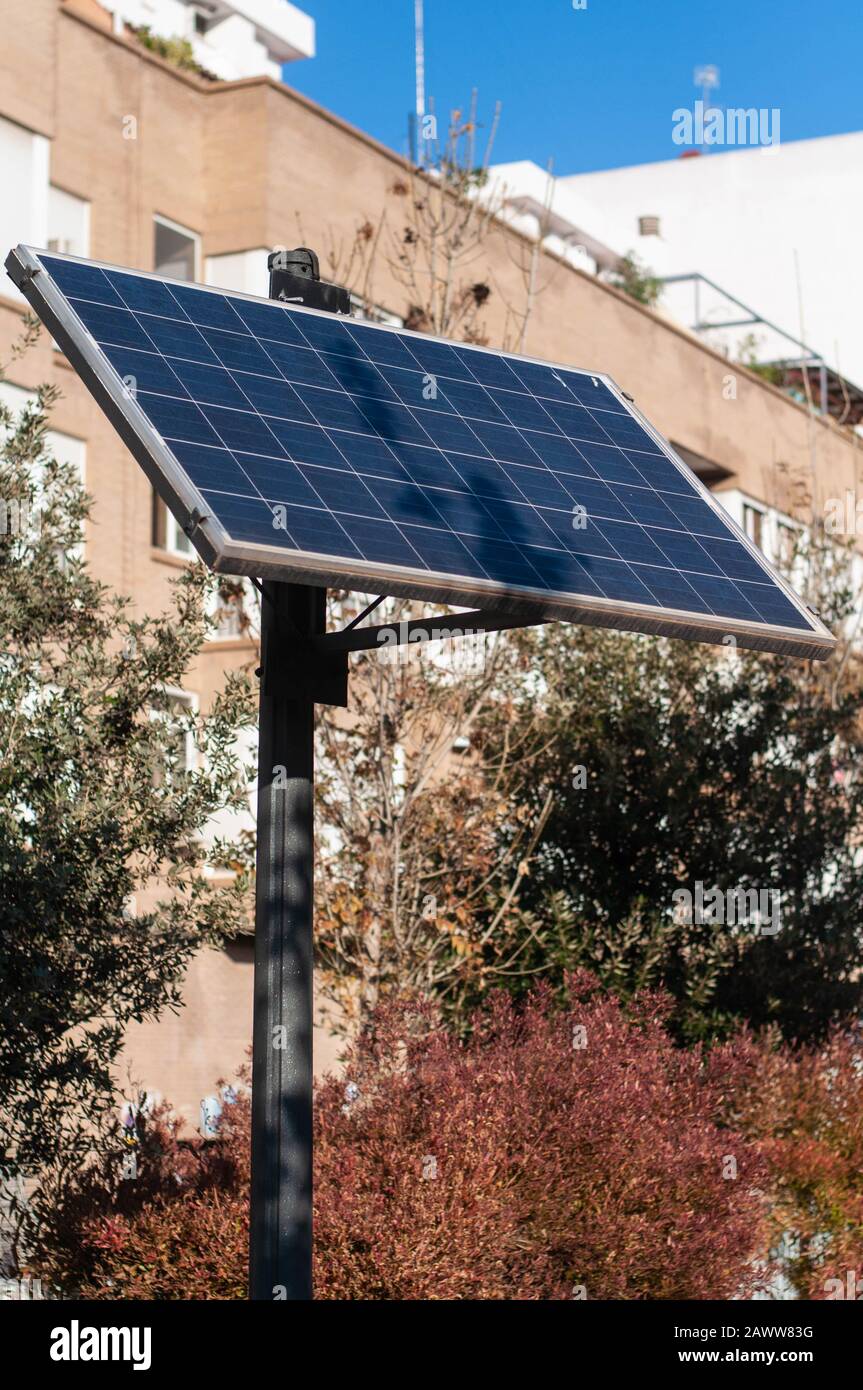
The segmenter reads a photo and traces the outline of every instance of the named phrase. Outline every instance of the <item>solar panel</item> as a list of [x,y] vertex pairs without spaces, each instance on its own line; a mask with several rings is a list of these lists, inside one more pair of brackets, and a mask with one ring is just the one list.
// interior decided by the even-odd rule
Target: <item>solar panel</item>
[[51,331],[208,564],[215,570],[476,606],[540,620],[551,618],[749,646],[790,654],[825,657],[835,641],[608,376],[244,295],[19,247],[7,259],[7,269]]

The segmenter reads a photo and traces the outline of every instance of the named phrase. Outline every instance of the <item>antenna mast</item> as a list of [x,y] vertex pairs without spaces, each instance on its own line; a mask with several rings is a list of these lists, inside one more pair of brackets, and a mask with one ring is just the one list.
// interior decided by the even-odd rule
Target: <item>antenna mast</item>
[[414,0],[415,22],[415,63],[416,111],[418,163],[422,165],[425,161],[425,139],[423,131],[423,124],[425,113],[424,45],[424,25],[423,0]]

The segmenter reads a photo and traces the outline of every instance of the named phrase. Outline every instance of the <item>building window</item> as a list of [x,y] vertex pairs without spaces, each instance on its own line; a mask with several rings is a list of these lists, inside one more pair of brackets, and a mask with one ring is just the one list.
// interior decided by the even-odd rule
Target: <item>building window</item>
[[208,610],[214,622],[211,640],[232,640],[251,637],[260,628],[257,614],[256,593],[247,579],[219,576],[217,587],[211,595],[208,605]]
[[743,509],[743,528],[746,534],[759,549],[763,549],[762,537],[763,533],[763,513],[760,509],[744,502]]
[[231,290],[267,298],[269,291],[269,272],[267,268],[268,249],[262,247],[205,258],[205,276],[207,284],[222,289]]
[[87,258],[90,253],[90,206],[88,202],[51,185],[48,195],[48,234],[46,242],[47,250]]
[[162,755],[153,771],[154,784],[158,786],[177,786],[196,769],[196,754],[194,724],[198,706],[197,697],[193,694],[171,687],[164,690],[150,711],[150,720],[163,726]]
[[[71,465],[77,472],[82,483],[85,481],[86,446],[84,440],[53,430],[47,430],[45,436],[47,452],[51,452],[58,462]],[[12,414],[14,422],[27,405],[35,400],[35,392],[3,380],[0,384],[0,404],[4,405]]]
[[[58,463],[69,466],[74,470],[83,485],[85,479],[86,457],[86,443],[82,440],[54,430],[46,430],[45,435],[45,452],[53,457]],[[24,408],[35,400],[34,392],[8,382],[0,382],[0,404],[10,412],[12,418],[8,429],[0,427],[0,442],[5,442]],[[41,463],[36,471],[33,494],[23,510],[19,507],[17,513],[17,523],[22,525],[22,516],[26,521],[28,527],[41,528],[40,512],[44,502],[41,479],[43,475]],[[10,511],[0,503],[0,531],[10,527]],[[61,563],[65,565],[70,557],[82,557],[82,544],[71,549],[60,557]]]
[[190,540],[154,489],[152,493],[152,519],[151,542],[154,547],[175,555],[188,556],[192,554],[192,546]]
[[780,567],[786,570],[791,569],[796,559],[801,539],[799,528],[787,524],[783,522],[778,522],[778,533],[777,560]]
[[654,215],[645,215],[638,218],[638,228],[640,236],[660,236],[660,220],[658,216]]
[[351,292],[350,299],[352,317],[365,321],[384,324],[400,328],[404,327],[404,319],[380,306],[367,302],[363,297]]
[[[48,206],[50,151],[50,140],[0,116],[0,166],[3,172],[4,195],[0,200],[0,242],[4,257],[8,248],[21,242],[36,246],[46,246],[48,234]],[[4,274],[2,294],[24,303],[24,296]]]
[[199,238],[196,234],[164,218],[156,217],[154,221],[154,271],[168,278],[194,281],[198,278]]

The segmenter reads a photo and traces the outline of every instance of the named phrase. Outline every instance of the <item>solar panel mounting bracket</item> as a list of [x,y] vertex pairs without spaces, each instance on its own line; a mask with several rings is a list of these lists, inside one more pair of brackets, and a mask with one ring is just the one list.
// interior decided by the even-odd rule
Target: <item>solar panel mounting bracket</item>
[[317,703],[348,707],[348,653],[365,651],[387,651],[396,646],[468,637],[484,632],[506,630],[544,623],[543,617],[528,618],[484,610],[462,612],[345,629],[306,638],[279,623],[279,644],[265,644],[259,673],[265,695],[280,695],[287,698],[307,698]]
[[278,613],[275,630],[279,641],[271,641],[272,628],[263,626],[261,664],[256,674],[260,677],[263,695],[346,708],[348,703],[348,649],[334,650],[319,646],[319,640],[302,635],[289,622],[285,614]]
[[334,654],[377,649],[386,650],[393,646],[465,637],[484,632],[505,630],[542,624],[548,620],[541,616],[510,615],[488,610],[470,610],[464,612],[438,615],[362,627],[350,627],[309,639],[314,649],[322,654]]
[[200,509],[194,508],[190,513],[187,521],[182,528],[185,534],[191,539],[200,526],[207,520],[207,516],[198,510]]

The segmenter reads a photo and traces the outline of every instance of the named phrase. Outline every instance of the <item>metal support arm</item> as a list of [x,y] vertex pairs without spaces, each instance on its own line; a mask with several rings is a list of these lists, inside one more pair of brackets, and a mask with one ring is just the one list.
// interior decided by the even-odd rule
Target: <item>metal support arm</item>
[[485,610],[472,610],[465,612],[403,621],[396,623],[348,628],[316,637],[311,640],[310,646],[323,657],[334,657],[338,654],[384,647],[410,642],[432,641],[467,636],[480,631],[510,630],[518,627],[542,625],[546,620],[498,613]]

